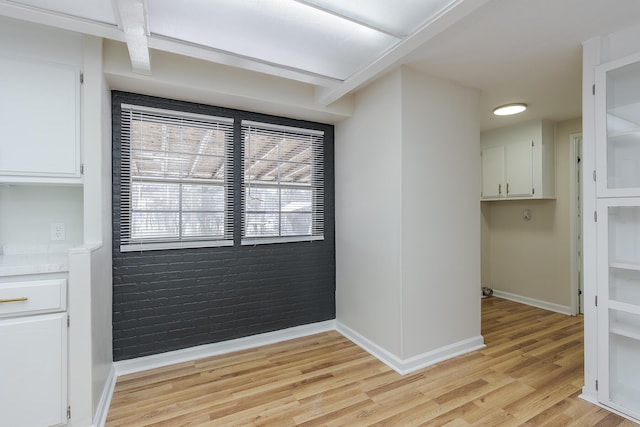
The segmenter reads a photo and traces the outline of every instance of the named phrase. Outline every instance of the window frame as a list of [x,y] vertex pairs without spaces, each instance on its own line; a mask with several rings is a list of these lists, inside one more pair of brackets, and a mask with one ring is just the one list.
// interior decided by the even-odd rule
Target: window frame
[[[113,252],[137,252],[141,254],[147,251],[191,248],[214,249],[219,246],[240,247],[274,243],[312,242],[322,240],[332,243],[334,238],[334,189],[333,166],[334,126],[330,124],[210,105],[113,90],[112,95],[113,194]],[[228,155],[227,169],[230,173],[226,181],[234,208],[228,210],[229,222],[233,227],[233,237],[227,240],[142,243],[127,244],[120,231],[120,222],[126,219],[128,209],[122,209],[121,187],[126,184],[127,179],[122,150],[121,129],[125,124],[122,118],[122,107],[133,105],[141,108],[155,110],[166,110],[173,113],[200,115],[218,117],[233,120],[231,151]],[[255,121],[263,125],[296,129],[306,132],[316,132],[325,135],[319,142],[323,167],[329,170],[321,170],[318,174],[323,186],[323,207],[318,212],[321,219],[315,223],[322,224],[322,236],[305,235],[297,236],[243,238],[242,232],[245,220],[243,208],[244,198],[244,161],[242,147],[242,121]],[[295,225],[289,224],[289,230],[296,229]],[[296,202],[294,194],[290,202]]]
[[[242,120],[241,125],[242,190],[242,216],[241,245],[252,245],[293,242],[318,241],[324,240],[324,156],[325,132],[317,129],[277,124],[265,121],[247,120]],[[311,169],[309,185],[276,182],[272,183],[247,183],[246,166],[247,132],[251,132],[252,128],[268,132],[281,132],[285,135],[308,137],[311,145],[310,162]],[[268,188],[277,188],[279,193],[278,210],[268,212],[278,215],[278,235],[262,236],[247,236],[247,220],[249,212],[247,206],[247,189],[253,186]],[[311,233],[298,235],[282,235],[282,217],[285,212],[280,202],[280,189],[294,189],[296,188],[311,189],[311,206],[309,214],[311,215]],[[282,163],[293,163],[289,160],[283,160],[278,151],[278,158],[274,160],[265,160],[277,164],[278,169]]]
[[[119,104],[121,121],[120,132],[120,145],[119,149],[121,157],[120,168],[120,252],[226,246],[233,246],[234,235],[233,163],[234,127],[235,120],[230,117],[224,117],[207,114],[198,114],[178,109],[150,107],[133,103],[124,103]],[[131,158],[133,153],[131,124],[134,114],[148,114],[166,118],[166,122],[158,121],[160,123],[171,123],[175,120],[183,120],[222,125],[225,132],[223,154],[215,157],[222,157],[224,170],[222,185],[204,179],[192,178],[143,177],[136,180],[132,175]],[[224,199],[223,206],[223,232],[221,236],[184,237],[183,215],[195,212],[184,209],[182,194],[185,185],[199,185],[209,187],[222,187]],[[178,185],[179,196],[177,210],[153,210],[135,209],[133,205],[133,183],[144,183],[156,184],[171,184]],[[176,213],[178,217],[178,237],[167,237],[157,236],[149,238],[133,238],[133,214],[137,212],[163,212]],[[167,151],[167,153],[198,157],[202,154],[181,153],[177,150]],[[219,213],[211,209],[210,213]]]

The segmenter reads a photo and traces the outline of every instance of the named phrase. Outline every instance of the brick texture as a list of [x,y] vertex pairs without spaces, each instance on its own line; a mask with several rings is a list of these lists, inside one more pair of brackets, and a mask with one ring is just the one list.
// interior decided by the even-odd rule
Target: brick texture
[[[241,111],[175,101],[113,91],[113,242],[113,359],[118,361],[237,338],[335,318],[335,283],[333,126],[294,120]],[[235,189],[234,247],[183,249],[121,253],[119,248],[120,188],[120,143],[120,103],[126,103],[172,109],[180,108],[191,112],[236,118],[237,126],[242,119],[257,120],[292,126],[325,130],[325,237],[323,241],[270,244],[251,246],[240,246],[240,230],[241,184],[236,181]],[[240,165],[236,162],[233,175],[240,176]],[[234,145],[239,149],[239,131]],[[234,157],[240,159],[239,150]]]

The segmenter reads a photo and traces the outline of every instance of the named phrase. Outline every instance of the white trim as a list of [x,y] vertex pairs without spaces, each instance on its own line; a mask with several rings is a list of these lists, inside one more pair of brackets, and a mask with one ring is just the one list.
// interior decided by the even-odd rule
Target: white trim
[[97,427],[104,427],[107,417],[116,383],[116,373],[115,366],[112,364],[106,381],[94,416],[93,425]]
[[233,240],[224,239],[226,240],[214,240],[210,241],[206,240],[198,241],[167,242],[155,243],[131,243],[120,246],[120,252],[139,252],[155,250],[161,250],[180,249],[191,248],[214,247],[222,247],[233,246]]
[[353,330],[335,320],[330,320],[242,338],[143,357],[115,362],[108,376],[94,419],[94,427],[104,427],[116,383],[118,377],[125,375],[203,358],[245,350],[311,335],[331,331],[337,331],[351,341],[400,374],[405,375],[426,367],[460,355],[485,348],[483,336],[472,337],[407,359],[401,359]]
[[252,128],[266,129],[286,132],[293,133],[300,133],[305,135],[324,136],[325,132],[320,130],[309,128],[302,128],[263,122],[247,120],[242,120],[241,123],[242,126],[248,126]]
[[308,242],[319,241],[324,240],[324,236],[278,236],[276,237],[252,237],[242,238],[241,245],[246,246],[252,246],[264,244],[286,243],[303,242]]
[[600,402],[593,396],[585,392],[585,388],[583,386],[583,391],[578,397],[588,402],[606,410],[627,419],[636,423],[640,423],[640,419],[635,418],[623,412],[619,411],[612,407],[606,405]]
[[346,79],[342,84],[334,87],[317,88],[316,93],[316,103],[326,106],[338,100],[347,94],[360,88],[395,67],[402,65],[404,57],[426,43],[478,9],[490,0],[454,0],[422,25],[412,34],[406,37],[389,49],[375,61],[366,65],[361,69]]
[[[579,154],[578,145],[582,145],[582,132],[578,133],[572,133],[569,138],[570,140],[570,183],[570,233],[571,237],[570,244],[570,275],[571,315],[575,315],[579,313],[579,298],[580,278],[579,271],[581,268],[578,261],[578,251],[582,252],[582,248],[578,246],[578,234],[581,229],[581,224],[578,218],[578,194],[582,201],[581,186],[578,182],[578,173],[582,167],[582,164],[578,164],[576,160]],[[584,180],[584,173],[580,178]]]
[[166,109],[158,108],[126,103],[120,103],[121,110],[126,110],[133,113],[140,112],[172,117],[173,118],[178,118],[182,119],[184,118],[207,122],[208,123],[214,122],[219,122],[227,124],[233,124],[235,120],[231,117],[225,117],[201,114],[194,113],[173,109]]
[[336,330],[357,345],[397,372],[401,375],[405,375],[416,371],[426,367],[457,356],[484,348],[486,347],[482,336],[477,336],[441,347],[406,359],[402,359],[386,350],[352,329],[341,323],[336,321]]
[[566,315],[572,315],[572,309],[570,306],[566,306],[535,299],[514,294],[494,289],[493,295],[497,297],[528,305],[536,307],[555,312]]
[[223,354],[254,348],[315,334],[335,330],[335,320],[325,321],[246,337],[169,352],[122,361],[114,362],[116,376],[120,376],[175,364]]

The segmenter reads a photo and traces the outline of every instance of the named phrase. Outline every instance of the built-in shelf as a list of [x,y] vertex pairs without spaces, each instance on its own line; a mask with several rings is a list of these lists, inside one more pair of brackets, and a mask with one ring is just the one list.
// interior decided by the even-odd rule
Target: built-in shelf
[[610,268],[622,269],[625,270],[640,271],[640,264],[624,262],[610,262],[609,265]]
[[635,129],[626,131],[611,133],[608,134],[608,143],[625,142],[640,142],[640,128]]
[[631,324],[624,322],[619,322],[617,321],[610,324],[610,329],[609,329],[611,333],[640,341],[640,326]]
[[625,303],[613,300],[609,300],[608,304],[610,309],[617,310],[622,312],[635,314],[640,315],[640,305]]

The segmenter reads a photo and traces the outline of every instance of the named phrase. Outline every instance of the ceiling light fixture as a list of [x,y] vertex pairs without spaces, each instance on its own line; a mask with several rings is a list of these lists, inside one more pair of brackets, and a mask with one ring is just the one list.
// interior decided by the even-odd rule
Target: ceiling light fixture
[[493,111],[494,115],[502,116],[518,114],[526,110],[528,105],[524,103],[511,103],[500,106],[496,107]]

